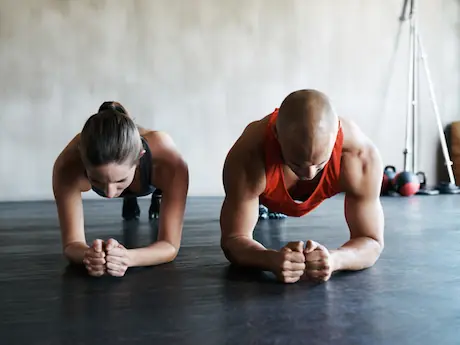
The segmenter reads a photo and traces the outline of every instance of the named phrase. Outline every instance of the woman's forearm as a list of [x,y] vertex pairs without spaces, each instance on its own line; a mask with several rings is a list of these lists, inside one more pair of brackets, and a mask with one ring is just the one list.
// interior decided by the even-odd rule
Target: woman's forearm
[[166,241],[158,241],[147,247],[132,249],[128,250],[129,256],[130,267],[148,266],[157,265],[170,262],[176,258],[178,251],[173,245]]
[[72,263],[81,264],[83,263],[84,256],[86,251],[89,247],[86,243],[80,242],[75,242],[68,244],[64,249],[64,254],[68,260],[72,262]]

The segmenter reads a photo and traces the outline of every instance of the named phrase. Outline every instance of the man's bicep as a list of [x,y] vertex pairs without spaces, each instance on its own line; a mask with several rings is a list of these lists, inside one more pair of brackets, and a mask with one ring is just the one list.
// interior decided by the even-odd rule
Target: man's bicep
[[225,198],[223,203],[220,217],[220,221],[222,236],[222,241],[238,237],[251,237],[254,228],[258,219],[259,192],[257,186],[253,181],[258,180],[249,175],[243,163],[239,161],[236,155],[231,153],[224,164],[223,181],[225,193]]
[[357,196],[345,195],[345,217],[350,230],[351,238],[364,237],[369,237],[383,244],[384,222],[384,217],[383,210],[379,197],[373,197]]
[[376,240],[383,243],[383,239],[384,219],[383,210],[380,200],[380,193],[383,170],[380,154],[373,144],[369,144],[363,152],[361,159],[356,158],[345,161],[344,173],[346,190],[345,197],[345,217],[350,229],[352,239],[353,238],[365,236]]

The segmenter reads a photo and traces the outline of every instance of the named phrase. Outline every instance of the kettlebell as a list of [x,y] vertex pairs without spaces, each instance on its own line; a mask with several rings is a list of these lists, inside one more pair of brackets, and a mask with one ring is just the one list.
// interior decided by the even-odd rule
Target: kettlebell
[[393,166],[389,165],[384,168],[384,171],[381,190],[381,195],[387,195],[392,189],[393,191],[393,185],[392,181],[396,175],[396,168]]

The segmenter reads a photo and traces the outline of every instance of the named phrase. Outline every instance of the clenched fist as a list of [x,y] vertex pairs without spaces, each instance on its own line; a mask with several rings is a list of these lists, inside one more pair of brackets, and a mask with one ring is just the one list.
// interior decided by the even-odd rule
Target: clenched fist
[[305,267],[305,257],[303,252],[304,248],[304,244],[301,240],[297,242],[290,242],[285,246],[278,252],[275,252],[271,263],[272,267],[272,271],[277,277],[281,281],[285,283],[293,283],[297,282],[301,278],[304,273]]
[[85,251],[83,262],[87,270],[89,275],[97,277],[104,275],[105,271],[106,258],[106,254],[103,248],[103,240],[97,239],[93,241],[92,246]]
[[333,270],[332,259],[330,253],[326,247],[314,241],[308,240],[306,247],[304,251],[306,268],[305,269],[305,278],[315,281],[324,282],[330,279]]
[[128,250],[114,239],[108,239],[106,246],[106,263],[107,273],[112,276],[120,277],[124,276],[126,271],[129,266],[129,261]]

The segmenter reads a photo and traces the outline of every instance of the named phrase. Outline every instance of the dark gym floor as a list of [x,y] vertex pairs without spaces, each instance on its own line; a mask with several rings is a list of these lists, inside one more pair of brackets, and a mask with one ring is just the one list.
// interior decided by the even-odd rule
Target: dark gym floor
[[[194,345],[205,344],[351,344],[355,345],[402,344],[460,344],[460,195],[445,196],[441,195],[406,198],[382,198],[386,216],[386,248],[378,263],[372,268],[361,272],[336,274],[326,284],[314,285],[303,282],[291,285],[278,284],[270,274],[231,268],[220,251],[218,218],[221,198],[189,198],[182,248],[176,262],[152,268],[130,269],[124,278],[92,278],[85,275],[84,271],[69,267],[61,254],[58,225],[53,202],[0,204],[0,332],[1,344],[190,344]],[[343,197],[339,195],[321,205],[316,211],[301,219],[263,221],[258,225],[257,236],[265,245],[278,249],[288,241],[312,239],[334,248],[347,240],[348,232],[343,215]],[[123,224],[120,217],[121,200],[85,201],[87,239],[115,237],[129,247],[147,244],[155,236],[155,226],[146,220],[149,198],[140,200],[142,216],[140,221]]]

